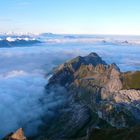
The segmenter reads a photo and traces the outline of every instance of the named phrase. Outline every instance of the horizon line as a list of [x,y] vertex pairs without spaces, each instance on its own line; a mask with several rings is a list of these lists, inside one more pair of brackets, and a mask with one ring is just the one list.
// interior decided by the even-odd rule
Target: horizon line
[[10,31],[6,32],[0,32],[1,36],[3,34],[8,34],[6,35],[10,34],[8,35],[12,34],[10,35],[15,34],[21,34],[22,35],[31,34],[35,35],[46,34],[44,33],[49,34],[53,34],[56,35],[54,34],[59,35],[100,35],[115,36],[140,36],[140,34],[115,34],[117,33],[112,34],[106,33],[108,34],[100,33],[67,33],[53,32],[46,32],[48,31],[42,32],[19,32]]

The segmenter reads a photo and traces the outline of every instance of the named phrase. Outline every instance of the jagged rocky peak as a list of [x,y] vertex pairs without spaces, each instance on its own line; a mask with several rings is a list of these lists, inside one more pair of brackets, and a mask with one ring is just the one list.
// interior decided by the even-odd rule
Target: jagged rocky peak
[[56,83],[61,85],[63,86],[67,84],[67,85],[74,81],[74,75],[77,71],[83,67],[87,67],[87,69],[92,70],[92,67],[96,67],[98,65],[104,65],[100,67],[103,68],[107,65],[106,62],[101,59],[101,57],[100,57],[95,53],[90,53],[90,54],[84,57],[80,56],[77,57],[59,66],[54,70],[52,78],[50,78],[49,83],[50,84],[56,84]]
[[120,79],[120,71],[116,64],[106,65],[108,64],[104,61],[103,61],[101,57],[100,57],[95,53],[90,53],[89,55],[82,57],[83,56],[79,56],[61,65],[56,68],[53,75],[50,79],[48,84],[51,85],[57,84],[62,86],[66,86],[70,87],[72,83],[73,84],[75,83],[81,85],[82,85],[83,79],[85,84],[89,84],[88,83],[90,79],[90,83],[92,82],[93,85],[101,86],[102,84],[103,88],[105,85],[107,89],[112,91],[117,89],[118,90],[122,88],[121,82]]
[[80,56],[77,57],[61,65],[56,69],[57,71],[57,69],[60,70],[67,67],[68,68],[72,69],[71,70],[75,71],[82,65],[87,65],[91,64],[91,65],[95,66],[99,64],[107,65],[105,64],[107,63],[100,58],[102,57],[100,57],[95,53],[90,53],[90,54],[84,57]]
[[[137,90],[140,86],[140,82],[139,78],[140,72],[132,72],[122,73],[117,65],[113,63],[113,64],[109,65],[105,62],[95,53],[90,53],[90,54],[84,57],[79,56],[69,61],[58,67],[49,81],[48,85],[45,87],[50,87],[55,85],[59,85],[66,88],[69,93],[73,93],[71,94],[82,101],[92,109],[90,110],[92,110],[99,115],[99,117],[106,121],[113,126],[119,128],[131,125],[131,122],[138,122],[135,120],[140,120],[140,111],[133,111],[134,109],[134,104],[139,100],[140,94]],[[133,98],[132,94],[134,94],[135,92],[135,98]],[[139,110],[136,106],[135,110]],[[115,116],[114,114],[119,114]]]
[[78,69],[80,69],[78,68],[82,65],[87,65],[91,64],[91,65],[95,66],[99,64],[107,65],[105,64],[107,63],[100,58],[102,57],[100,57],[95,53],[90,53],[90,54],[84,57],[80,56],[77,57],[71,60],[64,64],[66,66],[71,65],[74,71]]
[[107,65],[106,64],[106,62],[102,60],[102,58],[97,54],[93,52],[88,55],[84,57],[86,62],[88,63],[86,64],[93,64],[91,65],[95,66],[99,64]]
[[130,72],[122,73],[117,65],[114,63],[110,65],[106,65],[108,64],[100,57],[95,53],[90,53],[89,55],[82,57],[83,56],[79,56],[59,66],[53,71],[53,75],[50,79],[48,85],[59,84],[57,85],[66,86],[70,86],[75,80],[77,84],[78,82],[81,84],[80,80],[81,81],[86,80],[86,82],[90,80],[89,79],[93,81],[94,83],[94,85],[101,86],[107,90],[107,92],[109,91],[111,92],[118,91],[122,89],[140,89],[140,72]]

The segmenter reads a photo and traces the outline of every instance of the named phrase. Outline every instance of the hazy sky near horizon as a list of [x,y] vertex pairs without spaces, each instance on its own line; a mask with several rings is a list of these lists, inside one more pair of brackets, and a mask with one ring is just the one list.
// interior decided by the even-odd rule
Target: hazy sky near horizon
[[0,0],[0,32],[7,32],[11,31],[16,32],[31,32],[36,33],[45,32],[62,33],[85,34],[131,34],[140,35],[140,0]]

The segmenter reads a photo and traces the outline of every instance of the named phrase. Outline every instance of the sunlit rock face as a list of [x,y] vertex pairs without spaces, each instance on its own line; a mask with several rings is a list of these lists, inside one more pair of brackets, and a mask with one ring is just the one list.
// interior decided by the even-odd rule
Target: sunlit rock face
[[27,140],[25,136],[22,128],[19,129],[15,132],[10,134],[3,139],[4,140]]

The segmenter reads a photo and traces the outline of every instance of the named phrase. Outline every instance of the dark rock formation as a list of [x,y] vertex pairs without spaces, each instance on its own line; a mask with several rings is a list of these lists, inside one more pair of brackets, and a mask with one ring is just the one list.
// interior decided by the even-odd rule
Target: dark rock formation
[[114,129],[97,129],[95,128],[90,131],[88,136],[87,136],[86,140],[140,140],[140,134],[139,136],[140,128],[140,127],[134,127],[132,128],[118,129],[112,128]]

